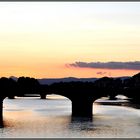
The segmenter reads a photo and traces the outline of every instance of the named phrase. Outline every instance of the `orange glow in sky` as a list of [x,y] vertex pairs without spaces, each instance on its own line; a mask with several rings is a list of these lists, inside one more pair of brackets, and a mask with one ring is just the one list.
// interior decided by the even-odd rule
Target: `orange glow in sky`
[[140,38],[139,40],[140,32],[140,2],[1,2],[0,5],[0,77],[5,76],[7,77],[12,76],[29,76],[39,78],[77,77],[83,77],[122,76],[131,76],[139,72],[139,70],[121,70],[103,69],[87,68],[67,67],[66,64],[70,64],[77,61],[86,62],[108,62],[110,61],[119,62],[140,61]]

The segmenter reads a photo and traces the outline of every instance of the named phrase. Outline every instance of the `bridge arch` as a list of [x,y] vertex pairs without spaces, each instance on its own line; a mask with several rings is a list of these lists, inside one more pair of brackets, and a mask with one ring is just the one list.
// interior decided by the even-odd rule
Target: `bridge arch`
[[99,97],[98,97],[94,98],[96,97],[81,96],[75,96],[75,95],[73,96],[65,95],[62,93],[55,93],[51,94],[47,94],[47,96],[52,95],[57,95],[62,96],[70,100],[71,102],[71,115],[74,117],[89,117],[91,118],[93,114],[93,104],[96,99],[101,98]]
[[72,116],[77,117],[92,117],[93,113],[92,108],[93,110],[93,102],[97,99],[105,95],[106,95],[106,91],[104,94],[104,90],[99,88],[96,88],[93,83],[89,82],[90,83],[76,82],[72,82],[66,83],[61,82],[59,83],[55,83],[49,86],[49,88],[45,91],[49,92],[46,94],[51,94],[51,93],[64,96],[71,100],[72,104]]
[[46,100],[47,98],[46,102],[48,103],[45,103],[50,105],[51,103],[50,111],[52,109],[53,110],[54,108],[57,114],[57,110],[58,112],[59,110],[60,114],[71,115],[72,111],[71,112],[72,108],[72,101],[68,98],[64,96],[56,94],[50,94],[46,96]]

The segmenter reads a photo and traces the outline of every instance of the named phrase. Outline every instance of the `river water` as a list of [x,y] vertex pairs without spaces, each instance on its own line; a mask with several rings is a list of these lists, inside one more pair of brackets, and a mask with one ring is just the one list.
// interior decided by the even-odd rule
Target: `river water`
[[[106,105],[98,104],[98,102],[106,101],[105,99],[101,99],[96,101],[93,105],[93,119],[89,120],[80,118],[71,118],[71,101],[66,98],[59,96],[53,95],[49,95],[46,100],[42,100],[38,97],[33,97],[35,98],[29,97],[17,98],[13,100],[9,99],[4,99],[4,110],[3,114],[4,118],[4,128],[0,128],[0,137],[3,138],[83,138],[140,138],[140,110],[132,107],[126,106]],[[121,101],[116,101],[119,102]]]

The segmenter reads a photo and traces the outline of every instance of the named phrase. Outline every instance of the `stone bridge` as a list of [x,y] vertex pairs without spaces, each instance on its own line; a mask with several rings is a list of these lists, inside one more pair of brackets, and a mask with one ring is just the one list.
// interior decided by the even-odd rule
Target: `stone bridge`
[[139,104],[140,104],[140,98],[139,94],[140,90],[140,73],[131,78],[126,80],[122,82],[122,80],[118,79],[109,78],[105,77],[98,80],[93,83],[94,82],[63,82],[55,83],[51,85],[40,85],[35,79],[31,78],[25,78],[23,77],[19,78],[17,82],[13,81],[12,79],[2,78],[0,80],[0,122],[3,122],[3,100],[7,97],[11,98],[11,100],[15,96],[19,96],[21,97],[25,95],[23,94],[37,94],[41,96],[41,99],[45,99],[47,94],[55,94],[64,96],[71,100],[72,106],[72,116],[79,117],[86,117],[91,118],[92,116],[92,112],[93,102],[99,98],[109,96],[112,100],[116,95],[120,94],[124,95],[130,98],[135,102]]
[[71,100],[72,104],[72,116],[87,117],[92,117],[92,112],[93,102],[97,99],[106,96],[107,98],[107,92],[104,92],[103,89],[95,87],[94,87],[93,83],[89,83],[85,84],[86,83],[79,83],[71,82],[69,83],[62,83],[52,84],[49,88],[47,92],[49,92],[46,94],[54,94],[61,95],[65,97],[66,97]]
[[[92,117],[92,111],[93,103],[95,100],[104,96],[107,96],[107,92],[102,88],[98,88],[93,85],[93,83],[85,83],[87,84],[80,82],[78,83],[72,82],[68,83],[61,83],[53,84],[50,86],[43,86],[43,87],[40,94],[43,99],[44,97],[45,99],[46,95],[53,94],[61,95],[68,98],[72,103],[72,116],[77,117]],[[5,94],[0,96],[0,118],[2,123],[3,117],[3,100],[7,97],[9,97],[9,94]],[[13,92],[11,97],[16,96],[19,94],[15,94]]]

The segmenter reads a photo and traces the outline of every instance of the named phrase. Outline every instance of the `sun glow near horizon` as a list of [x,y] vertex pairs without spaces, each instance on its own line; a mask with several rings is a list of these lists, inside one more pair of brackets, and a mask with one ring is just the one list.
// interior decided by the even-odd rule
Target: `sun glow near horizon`
[[101,77],[105,75],[108,76],[130,76],[140,71],[138,70],[119,70],[91,68],[66,67],[66,64],[74,63],[75,61],[90,62],[106,62],[113,61],[119,62],[140,61],[140,42],[139,38],[140,30],[140,2],[0,2],[0,76],[30,76],[38,78],[42,78],[46,77],[50,78],[71,77]]

